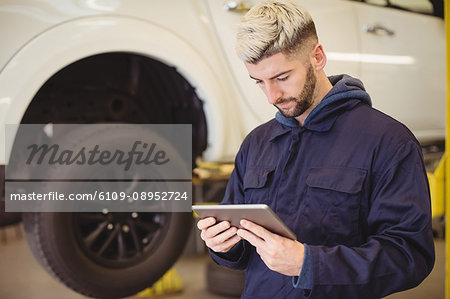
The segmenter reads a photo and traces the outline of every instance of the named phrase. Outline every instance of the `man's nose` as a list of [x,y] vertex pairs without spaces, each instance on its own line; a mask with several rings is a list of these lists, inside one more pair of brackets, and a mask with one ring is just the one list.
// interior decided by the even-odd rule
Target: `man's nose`
[[266,85],[266,95],[268,99],[268,102],[273,105],[282,97],[282,93],[280,89],[276,85],[276,84],[271,83]]

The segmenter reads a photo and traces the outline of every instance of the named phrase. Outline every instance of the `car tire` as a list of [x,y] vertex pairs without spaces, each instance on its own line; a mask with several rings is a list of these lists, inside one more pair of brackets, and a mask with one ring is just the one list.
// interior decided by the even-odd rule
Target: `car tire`
[[[150,286],[169,270],[181,254],[189,237],[193,221],[192,212],[139,212],[109,212],[104,209],[98,212],[43,212],[39,211],[23,213],[25,234],[31,250],[38,261],[49,273],[71,289],[86,296],[98,298],[118,298],[131,296]],[[84,146],[91,149],[93,144],[100,144],[106,148],[114,147],[115,144],[126,144],[138,137],[153,136],[152,133],[138,127],[107,126],[97,131],[87,127],[82,127],[60,134],[58,144],[69,144],[69,148],[78,149]],[[70,188],[71,179],[82,177],[83,169],[75,171],[73,167],[54,166],[48,169],[46,179],[68,181],[60,187],[63,194]],[[173,148],[169,147],[167,151],[174,162],[180,159]],[[41,187],[44,192],[48,192],[47,182],[42,182]],[[133,182],[124,181],[131,186]]]
[[208,261],[206,268],[206,277],[207,289],[212,293],[232,297],[240,297],[244,289],[245,275],[245,270],[234,270],[220,266],[212,261]]
[[0,212],[0,227],[2,227],[10,225],[15,224],[21,221],[21,213],[17,212]]
[[[50,274],[75,291],[90,297],[101,298],[119,298],[133,295],[157,281],[172,265],[177,260],[185,245],[192,225],[192,213],[150,213],[153,219],[157,217],[166,219],[159,233],[160,237],[152,241],[146,252],[142,252],[142,257],[128,263],[124,262],[113,261],[108,265],[104,258],[100,258],[88,253],[77,235],[76,218],[83,214],[95,216],[91,213],[24,213],[23,221],[27,240],[34,255],[40,263]],[[151,225],[148,221],[145,225]]]

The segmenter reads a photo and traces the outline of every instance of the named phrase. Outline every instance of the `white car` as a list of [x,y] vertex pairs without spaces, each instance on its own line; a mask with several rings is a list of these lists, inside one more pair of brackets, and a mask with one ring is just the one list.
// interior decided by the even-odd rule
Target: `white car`
[[[193,159],[200,156],[204,161],[231,162],[244,137],[252,128],[274,117],[275,108],[268,104],[263,94],[252,81],[234,52],[234,28],[242,14],[257,1],[187,0],[75,0],[20,1],[0,0],[0,124],[94,123],[101,122],[134,123],[193,123]],[[297,0],[310,11],[316,23],[320,40],[328,57],[326,74],[347,73],[361,79],[371,95],[374,107],[387,113],[407,125],[423,144],[445,140],[445,31],[442,17],[443,1],[374,0],[362,1],[340,0]],[[131,295],[155,282],[179,257],[188,237],[192,217],[189,213],[109,214],[107,219],[84,213],[24,213],[23,218],[28,241],[35,255],[45,268],[73,290],[92,297],[121,297]],[[3,169],[12,148],[5,148],[5,129],[0,134],[1,192],[4,188]],[[132,221],[132,229],[109,238],[106,223],[120,226]]]

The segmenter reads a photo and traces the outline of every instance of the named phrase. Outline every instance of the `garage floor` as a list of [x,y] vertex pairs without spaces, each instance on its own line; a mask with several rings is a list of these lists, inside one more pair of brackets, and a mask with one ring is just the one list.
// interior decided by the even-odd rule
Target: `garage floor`
[[[56,281],[42,269],[33,257],[24,238],[22,227],[18,225],[0,229],[0,299],[74,299],[87,298],[72,291]],[[230,298],[211,294],[205,288],[205,265],[209,257],[204,254],[191,254],[186,254],[176,263],[175,268],[182,278],[184,287],[182,292],[175,294],[157,296],[157,298],[169,298],[182,299],[186,298],[205,299],[217,299]],[[445,242],[440,239],[435,241],[437,259],[433,272],[418,288],[386,297],[393,299],[407,298],[408,299],[431,298],[435,299],[444,298],[445,252]],[[135,299],[139,297],[131,297]]]

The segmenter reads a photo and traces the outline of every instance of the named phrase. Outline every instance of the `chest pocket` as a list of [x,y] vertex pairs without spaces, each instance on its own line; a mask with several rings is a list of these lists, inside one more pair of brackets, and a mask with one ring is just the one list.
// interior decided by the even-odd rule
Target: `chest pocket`
[[364,169],[348,168],[312,168],[306,180],[307,188],[302,211],[304,222],[305,235],[313,238],[309,241],[313,243],[330,245],[341,244],[350,244],[355,241],[359,234],[359,225],[360,205],[362,198],[362,192],[367,173]]
[[274,170],[265,168],[249,168],[246,172],[244,176],[243,183],[245,198],[245,203],[263,203],[269,199],[269,192],[272,179],[272,174]]

